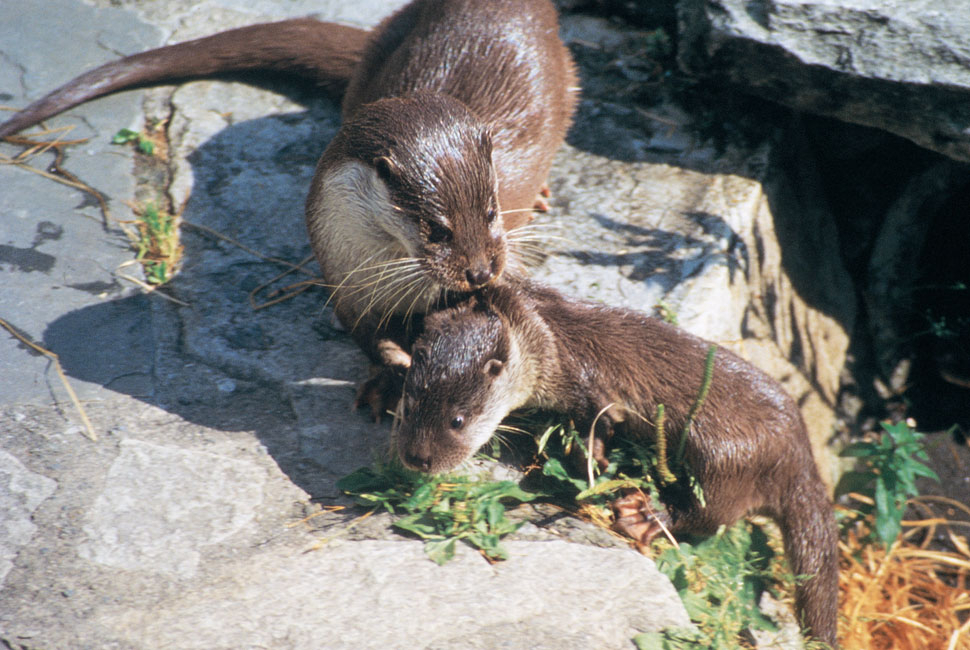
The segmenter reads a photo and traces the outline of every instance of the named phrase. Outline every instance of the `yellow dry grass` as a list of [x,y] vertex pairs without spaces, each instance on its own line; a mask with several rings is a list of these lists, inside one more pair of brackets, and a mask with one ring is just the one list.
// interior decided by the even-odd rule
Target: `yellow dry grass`
[[[970,650],[970,551],[966,537],[957,531],[970,529],[970,507],[945,497],[923,496],[910,502],[926,518],[904,522],[904,534],[889,548],[861,542],[859,538],[866,531],[852,531],[841,541],[840,594],[841,611],[840,644],[847,650]],[[936,513],[949,510],[945,517]]]

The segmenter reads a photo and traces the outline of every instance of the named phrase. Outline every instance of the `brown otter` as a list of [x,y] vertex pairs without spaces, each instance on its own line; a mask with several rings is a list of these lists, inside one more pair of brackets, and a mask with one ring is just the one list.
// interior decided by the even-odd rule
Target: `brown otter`
[[506,231],[525,224],[572,117],[577,99],[577,78],[571,57],[559,38],[556,12],[549,0],[415,0],[380,23],[373,32],[309,20],[294,20],[248,27],[127,57],[82,75],[0,125],[2,137],[87,100],[123,88],[166,80],[248,70],[272,70],[298,74],[337,91],[344,89],[343,126],[320,160],[306,204],[306,220],[314,252],[334,293],[337,315],[374,362],[400,369],[406,360],[402,322],[426,309],[445,292],[470,291],[492,282],[506,268]]
[[[464,461],[492,436],[496,426],[514,408],[535,407],[569,416],[583,432],[596,423],[596,437],[605,445],[612,435],[655,438],[653,418],[657,404],[665,404],[669,444],[675,449],[704,375],[708,343],[673,326],[633,311],[569,299],[553,290],[510,275],[505,282],[481,290],[478,296],[425,317],[425,329],[413,346],[412,363],[405,380],[403,420],[396,444],[404,464],[427,473],[445,471]],[[819,477],[798,407],[775,380],[729,351],[717,348],[710,390],[686,440],[684,459],[704,492],[703,504],[688,490],[661,489],[665,512],[659,514],[673,533],[710,534],[750,512],[766,513],[778,521],[794,574],[813,576],[796,588],[796,608],[814,636],[835,646],[838,595],[837,534],[829,498]],[[635,535],[647,534],[636,514],[623,522]],[[628,503],[619,505],[619,516],[630,515]]]

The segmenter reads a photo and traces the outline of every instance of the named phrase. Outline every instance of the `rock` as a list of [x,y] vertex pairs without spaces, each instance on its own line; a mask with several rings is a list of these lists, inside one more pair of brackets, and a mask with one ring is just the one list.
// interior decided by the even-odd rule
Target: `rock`
[[970,32],[970,12],[964,4],[951,4],[944,7],[934,0],[910,0],[906,2],[876,3],[866,0],[842,0],[833,3],[810,0],[681,0],[678,7],[680,29],[679,62],[689,74],[717,82],[729,82],[746,91],[802,111],[830,116],[848,122],[881,128],[960,161],[970,161],[970,53],[965,36]]
[[86,512],[86,522],[83,529],[87,539],[78,546],[78,555],[96,564],[121,569],[148,571],[191,578],[196,572],[202,548],[222,542],[248,525],[254,517],[253,511],[261,503],[265,472],[251,463],[210,453],[194,451],[132,439],[123,439],[120,446],[120,452],[107,471],[103,489]]
[[53,493],[57,485],[55,481],[40,474],[30,471],[14,456],[0,449],[0,516],[0,520],[3,524],[0,528],[0,585],[13,565],[12,561],[17,555],[19,549],[30,542],[38,528],[31,520],[32,513]]
[[[967,182],[967,171],[949,161],[944,160],[912,178],[901,190],[888,210],[880,231],[875,240],[869,262],[868,285],[865,292],[870,331],[873,338],[879,370],[888,379],[902,359],[901,351],[911,332],[917,282],[926,282],[917,263],[919,251],[923,250],[927,235],[934,222],[932,218],[942,204],[952,196],[954,190]],[[900,394],[904,379],[892,388],[896,394]]]
[[[418,544],[398,541],[335,542],[310,553],[294,550],[263,553],[238,567],[230,565],[192,593],[160,603],[154,611],[104,612],[98,622],[130,642],[146,647],[180,649],[283,647],[292,649],[337,648],[552,648],[624,648],[638,631],[656,630],[657,620],[690,626],[688,615],[668,586],[652,592],[643,586],[665,582],[651,561],[631,551],[619,552],[560,542],[507,542],[510,560],[490,566],[475,552],[460,544],[454,560],[440,567],[429,561]],[[605,575],[614,580],[610,589],[594,594],[587,585]],[[222,620],[236,621],[232,626],[223,625]],[[606,621],[601,613],[613,613]]]

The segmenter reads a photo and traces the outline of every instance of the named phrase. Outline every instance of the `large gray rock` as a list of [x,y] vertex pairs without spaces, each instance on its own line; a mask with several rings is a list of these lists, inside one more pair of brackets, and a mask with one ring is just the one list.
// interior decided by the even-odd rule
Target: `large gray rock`
[[959,160],[970,162],[970,10],[966,3],[941,3],[935,0],[908,0],[904,2],[882,2],[875,0],[681,0],[678,5],[680,22],[679,61],[686,70],[697,77],[737,84],[744,90],[800,110],[886,130]]

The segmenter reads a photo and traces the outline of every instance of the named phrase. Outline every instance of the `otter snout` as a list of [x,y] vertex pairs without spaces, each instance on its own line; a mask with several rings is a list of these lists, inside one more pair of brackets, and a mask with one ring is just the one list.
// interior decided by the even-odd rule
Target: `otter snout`
[[486,285],[501,274],[503,264],[499,255],[495,255],[489,260],[483,259],[470,265],[465,271],[465,278],[472,289],[477,289]]
[[413,453],[402,453],[401,457],[403,462],[408,468],[420,471],[425,473],[429,473],[431,468],[431,457],[429,452],[415,452]]
[[489,265],[482,264],[466,269],[465,273],[468,283],[473,287],[480,287],[486,285],[493,278],[494,274],[493,270],[494,262]]

